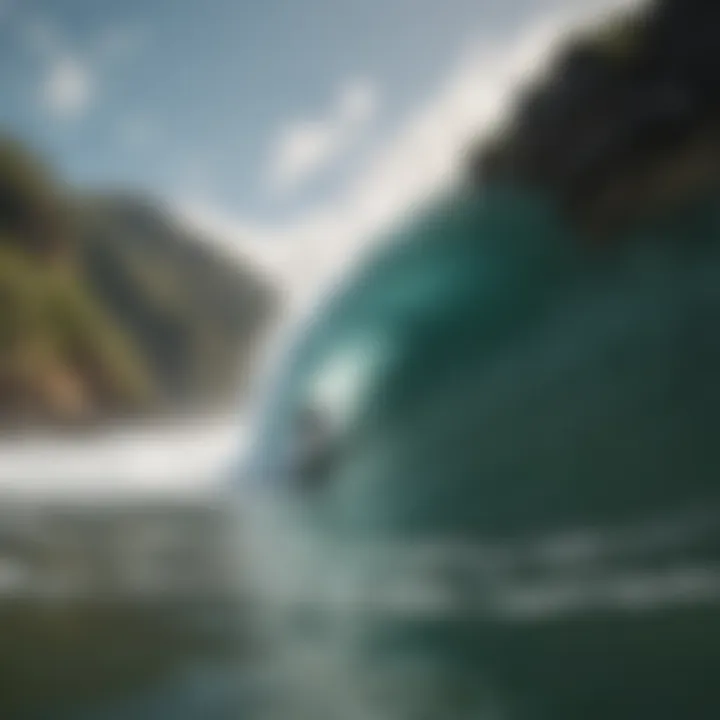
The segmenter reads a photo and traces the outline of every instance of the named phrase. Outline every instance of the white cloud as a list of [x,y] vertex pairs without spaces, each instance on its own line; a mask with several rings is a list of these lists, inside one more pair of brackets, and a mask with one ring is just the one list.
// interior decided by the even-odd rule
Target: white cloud
[[27,20],[22,27],[23,36],[26,46],[39,59],[41,71],[38,93],[40,103],[53,117],[63,120],[76,119],[85,113],[91,105],[98,83],[90,57],[80,53],[70,44],[56,25],[43,17],[34,17]]
[[95,79],[89,67],[78,58],[70,55],[62,55],[53,59],[47,66],[41,90],[43,102],[52,115],[61,119],[71,119],[82,115],[88,108],[93,96],[95,88]]
[[320,119],[294,121],[287,124],[280,132],[272,148],[268,178],[271,188],[280,191],[290,191],[329,165],[357,140],[374,115],[377,104],[376,89],[367,81],[353,81],[342,88],[328,115]]
[[[42,17],[33,17],[26,21],[22,29],[26,46],[41,61],[41,77],[39,93],[41,103],[53,117],[63,120],[77,119],[89,110],[101,85],[101,80],[108,72],[113,64],[128,59],[137,53],[147,38],[144,27],[127,25],[109,27],[95,36],[88,45],[81,47],[70,41],[56,25]],[[130,144],[143,144],[146,133],[137,122],[131,121],[120,133],[122,139]]]
[[375,88],[367,80],[353,82],[345,86],[337,102],[338,119],[350,126],[359,126],[371,119],[376,109],[377,95]]

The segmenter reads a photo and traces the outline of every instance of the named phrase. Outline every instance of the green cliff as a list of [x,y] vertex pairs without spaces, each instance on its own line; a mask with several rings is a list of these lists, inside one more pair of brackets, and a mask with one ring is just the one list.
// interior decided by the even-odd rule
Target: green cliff
[[175,220],[171,212],[144,198],[115,195],[88,197],[68,191],[38,160],[13,141],[0,141],[0,422],[6,428],[40,425],[81,425],[108,419],[139,417],[231,404],[240,392],[251,347],[275,308],[275,295],[270,285],[249,268],[216,253],[210,243]]

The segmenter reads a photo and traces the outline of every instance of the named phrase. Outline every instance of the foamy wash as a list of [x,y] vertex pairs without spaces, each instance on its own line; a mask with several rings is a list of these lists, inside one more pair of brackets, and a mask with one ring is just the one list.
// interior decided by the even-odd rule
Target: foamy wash
[[714,718],[720,710],[714,678],[720,667],[720,380],[720,211],[714,199],[598,246],[570,228],[547,202],[505,190],[447,197],[404,229],[329,302],[292,356],[269,410],[248,471],[258,492],[247,522],[262,598],[265,630],[273,636],[270,667],[281,676],[266,714],[287,718],[393,718]]

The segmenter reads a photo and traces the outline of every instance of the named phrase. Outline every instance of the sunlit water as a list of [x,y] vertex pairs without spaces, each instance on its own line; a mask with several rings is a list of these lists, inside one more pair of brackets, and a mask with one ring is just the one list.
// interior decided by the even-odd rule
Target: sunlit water
[[210,418],[178,420],[174,425],[141,428],[125,427],[110,428],[81,436],[33,435],[0,439],[0,493],[7,494],[64,497],[75,496],[80,498],[121,496],[126,493],[153,491],[169,494],[216,488],[227,479],[226,471],[242,452],[245,434],[244,422],[236,418]]
[[[43,543],[54,543],[59,531],[46,528],[51,521],[28,523],[7,508],[20,508],[31,517],[35,508],[59,508],[70,513],[82,508],[73,522],[89,524],[87,545],[93,545],[92,523],[102,524],[115,508],[222,507],[232,480],[232,469],[242,454],[244,427],[238,419],[206,418],[180,421],[166,427],[112,428],[81,437],[29,436],[0,440],[0,496],[6,510],[0,519],[0,562],[5,583],[0,596],[0,716],[5,720],[36,718],[40,720],[133,720],[169,718],[207,720],[237,716],[238,665],[246,655],[241,599],[233,594],[216,597],[193,596],[129,597],[77,592],[58,597],[13,584],[16,579],[8,570],[18,561],[33,564],[35,551],[44,552]],[[121,541],[133,544],[133,522],[122,532]],[[130,564],[139,562],[136,555],[128,555]],[[187,528],[190,543],[195,529]]]

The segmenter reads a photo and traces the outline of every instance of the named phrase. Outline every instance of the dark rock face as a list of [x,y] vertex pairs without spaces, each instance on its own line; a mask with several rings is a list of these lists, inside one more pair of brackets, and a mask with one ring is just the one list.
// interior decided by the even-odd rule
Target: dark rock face
[[520,99],[498,143],[484,146],[476,157],[474,168],[481,181],[502,180],[546,190],[558,198],[575,219],[588,228],[604,229],[655,213],[656,209],[679,204],[717,183],[720,169],[720,4],[704,1],[666,0],[634,14],[618,17],[599,30],[569,42],[558,55],[551,78]]

